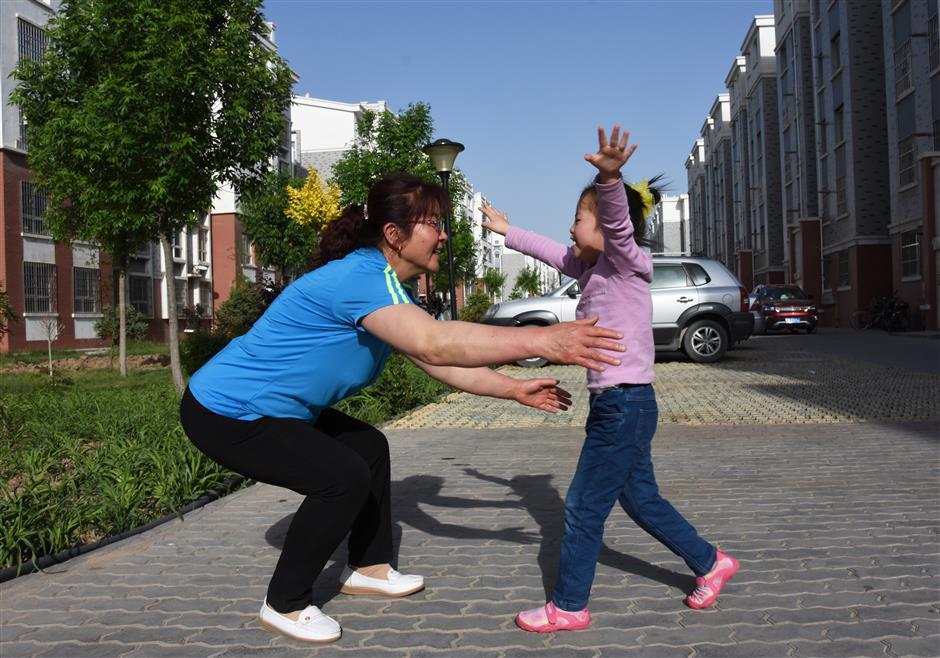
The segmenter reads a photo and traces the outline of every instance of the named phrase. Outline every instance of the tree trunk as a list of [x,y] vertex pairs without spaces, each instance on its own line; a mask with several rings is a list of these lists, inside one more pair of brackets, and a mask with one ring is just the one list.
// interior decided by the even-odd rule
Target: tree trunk
[[[119,273],[118,282],[119,290],[118,294],[119,314],[119,370],[122,377],[127,377],[126,330],[126,288],[125,290],[126,274],[123,268]],[[112,354],[113,352],[113,342],[112,344]]]
[[160,242],[162,249],[165,263],[164,274],[167,286],[167,309],[169,328],[169,341],[171,373],[175,388],[181,395],[184,390],[184,384],[180,361],[178,316],[176,307],[174,265],[172,254],[172,247],[167,234],[163,231],[160,235]]

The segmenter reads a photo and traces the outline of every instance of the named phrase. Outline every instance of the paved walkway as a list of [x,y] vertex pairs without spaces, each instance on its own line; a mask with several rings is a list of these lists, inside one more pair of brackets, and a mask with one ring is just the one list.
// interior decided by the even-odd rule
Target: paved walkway
[[[464,419],[430,429],[388,429],[393,454],[394,508],[400,567],[425,574],[429,589],[406,599],[390,600],[338,595],[336,579],[345,555],[341,548],[316,585],[317,599],[345,628],[341,641],[317,649],[260,629],[255,615],[298,496],[264,484],[251,487],[160,527],[50,569],[0,585],[0,655],[6,658],[25,656],[469,656],[940,656],[940,423],[940,377],[921,372],[934,400],[932,420],[915,422],[891,418],[894,411],[885,418],[782,425],[782,408],[802,398],[785,387],[772,400],[769,424],[742,424],[737,418],[706,426],[667,421],[659,430],[654,446],[661,489],[703,534],[740,558],[743,568],[711,611],[692,611],[681,604],[693,581],[682,563],[616,510],[610,518],[591,603],[595,621],[589,632],[530,635],[512,626],[516,611],[542,602],[552,585],[563,521],[561,502],[579,451],[580,429],[566,425],[468,428]],[[857,385],[891,396],[883,371],[870,368],[868,378],[830,387],[830,409],[852,409]],[[672,362],[689,372],[686,396],[690,405],[727,371]],[[787,363],[786,341],[766,341],[765,362]],[[817,372],[855,367],[853,358],[824,356]],[[477,420],[489,412],[471,405],[465,411]]]

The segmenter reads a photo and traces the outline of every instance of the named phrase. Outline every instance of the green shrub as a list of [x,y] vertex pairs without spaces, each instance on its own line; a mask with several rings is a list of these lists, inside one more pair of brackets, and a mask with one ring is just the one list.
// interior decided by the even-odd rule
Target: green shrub
[[242,335],[247,332],[264,311],[267,305],[263,292],[254,284],[242,279],[232,290],[229,298],[218,307],[215,318],[215,331],[230,338]]
[[482,292],[475,292],[468,297],[465,304],[458,313],[458,319],[463,321],[472,322],[479,322],[491,304],[489,296]]
[[180,355],[182,370],[189,376],[193,374],[226,345],[231,338],[217,331],[207,331],[199,329],[187,335],[180,345]]
[[[109,340],[112,345],[117,345],[120,337],[119,326],[119,308],[115,306],[104,306],[102,310],[102,317],[93,325],[99,338]],[[135,307],[128,304],[125,308],[125,330],[127,339],[141,339],[145,337],[148,329],[148,322]]]

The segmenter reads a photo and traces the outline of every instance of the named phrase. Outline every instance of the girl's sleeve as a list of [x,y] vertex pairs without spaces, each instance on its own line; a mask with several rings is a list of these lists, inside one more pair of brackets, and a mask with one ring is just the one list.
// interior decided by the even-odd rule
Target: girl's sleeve
[[505,245],[510,248],[540,260],[557,269],[562,273],[576,279],[583,273],[585,266],[574,257],[571,249],[547,237],[517,227],[511,226],[506,235]]
[[649,281],[652,275],[652,260],[650,254],[636,243],[633,224],[631,220],[628,203],[623,181],[619,180],[609,183],[596,183],[598,220],[605,238],[605,249],[604,256],[615,270],[620,272],[637,274]]

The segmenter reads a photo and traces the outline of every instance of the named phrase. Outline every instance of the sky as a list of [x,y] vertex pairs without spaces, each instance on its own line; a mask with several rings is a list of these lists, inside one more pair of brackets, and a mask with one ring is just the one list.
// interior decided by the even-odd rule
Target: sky
[[718,94],[727,92],[724,83],[755,14],[773,14],[773,0],[628,0],[603,2],[527,1],[377,1],[264,0],[264,16],[275,23],[278,51],[300,78],[293,93],[349,103],[384,100],[393,112],[419,101],[430,104],[436,138],[447,138],[465,145],[455,165],[494,206],[508,213],[512,223],[566,242],[579,191],[592,180],[592,167],[582,158],[597,149],[597,127],[620,123],[639,147],[623,170],[628,181],[666,174],[668,195],[687,193],[686,159]]

